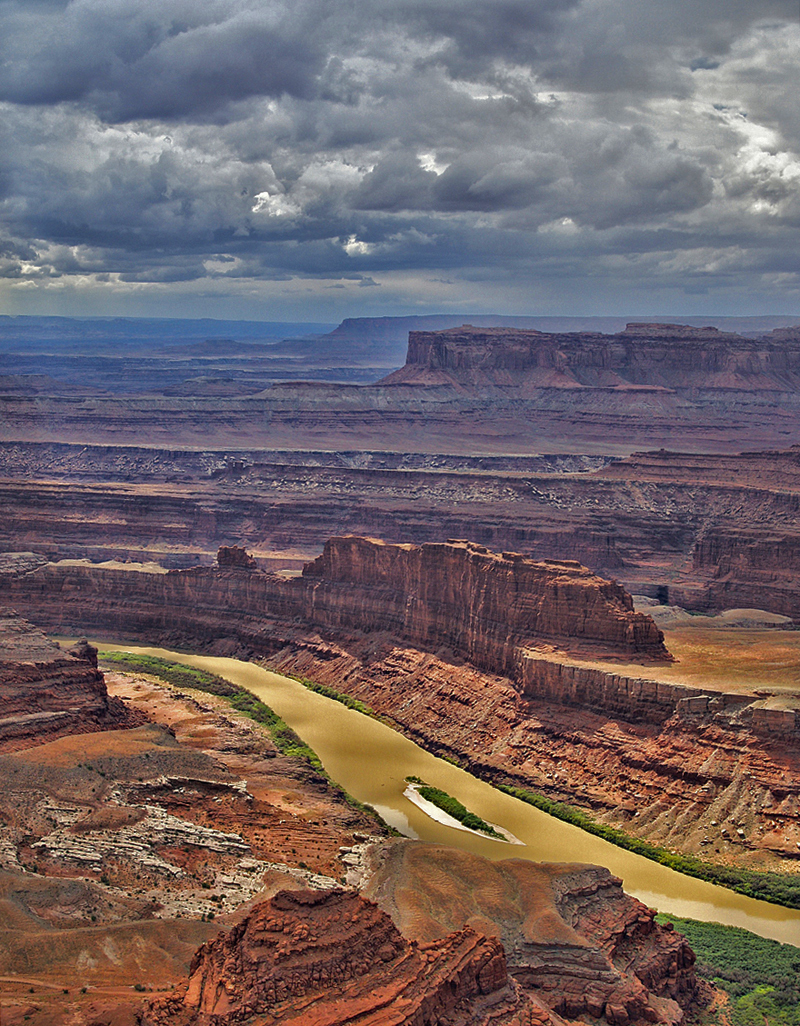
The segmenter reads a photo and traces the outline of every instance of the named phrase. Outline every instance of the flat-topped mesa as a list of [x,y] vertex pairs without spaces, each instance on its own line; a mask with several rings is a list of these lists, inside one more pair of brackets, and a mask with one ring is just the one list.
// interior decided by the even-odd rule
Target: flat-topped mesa
[[610,336],[598,333],[545,333],[533,330],[463,326],[442,331],[410,332],[406,365],[382,380],[381,385],[447,385],[465,388],[494,388],[527,391],[551,388],[651,389],[677,391],[696,388],[794,392],[800,389],[800,337],[753,339],[707,327],[668,324],[629,323],[623,331]]
[[68,733],[84,733],[127,724],[127,715],[122,703],[108,698],[103,674],[97,669],[97,651],[84,639],[68,650],[64,650],[35,627],[9,610],[0,610],[0,751],[9,751],[48,741]]
[[329,539],[321,556],[305,566],[301,580],[304,587],[307,619],[331,627],[384,630],[433,652],[445,645],[476,665],[503,674],[515,676],[521,649],[543,639],[587,643],[606,656],[661,661],[670,659],[662,634],[649,616],[634,611],[631,596],[616,582],[603,579],[576,562],[548,560],[539,563],[517,553],[492,553],[483,546],[459,540],[417,546],[388,544],[378,540],[351,536]]

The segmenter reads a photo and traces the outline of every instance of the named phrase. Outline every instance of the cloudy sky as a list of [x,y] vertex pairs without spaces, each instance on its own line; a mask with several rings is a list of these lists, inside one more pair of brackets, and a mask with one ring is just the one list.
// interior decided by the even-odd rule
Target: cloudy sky
[[646,313],[800,313],[800,11],[797,0],[166,0],[0,0],[0,211],[0,312],[329,319],[349,316],[457,310],[539,314]]

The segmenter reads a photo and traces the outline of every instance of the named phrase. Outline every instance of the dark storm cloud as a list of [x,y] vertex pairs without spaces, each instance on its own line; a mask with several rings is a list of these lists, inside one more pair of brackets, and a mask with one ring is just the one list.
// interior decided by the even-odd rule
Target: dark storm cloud
[[645,291],[655,278],[681,290],[758,280],[777,294],[800,295],[792,238],[800,216],[800,117],[796,101],[797,1],[707,0],[420,0],[343,3],[338,0],[75,0],[64,2],[5,0],[0,8],[7,58],[0,66],[0,217],[0,277],[31,285],[61,280],[167,288],[208,278],[220,284],[328,277],[372,287],[411,276],[407,302],[424,302],[424,282],[483,282],[518,287],[540,279],[565,280],[565,298],[582,278],[602,276]]
[[183,0],[162,0],[136,3],[102,0],[81,0],[65,5],[14,5],[3,14],[2,27],[17,42],[0,72],[0,97],[18,104],[51,104],[68,101],[81,101],[112,122],[143,118],[176,118],[215,110],[227,102],[250,96],[310,95],[325,59],[324,50],[309,39],[309,27],[302,16],[287,18],[274,5],[255,5],[250,8],[217,2],[188,4]]

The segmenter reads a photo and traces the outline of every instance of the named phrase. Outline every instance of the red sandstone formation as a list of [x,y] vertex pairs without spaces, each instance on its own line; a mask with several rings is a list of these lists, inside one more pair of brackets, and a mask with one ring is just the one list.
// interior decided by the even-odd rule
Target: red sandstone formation
[[696,957],[683,937],[654,923],[654,911],[623,892],[620,880],[601,867],[572,864],[536,864],[519,858],[494,862],[450,847],[399,840],[368,849],[369,873],[364,893],[388,912],[406,936],[429,943],[469,924],[502,940],[510,976],[557,1013],[575,1019],[584,1014],[613,1023],[641,1022],[682,1023],[685,1011],[698,999],[698,983],[693,968]]
[[[6,580],[6,590],[20,608],[31,609],[48,626],[75,624],[233,655],[266,657],[275,668],[326,683],[366,702],[428,748],[460,757],[484,778],[519,784],[589,808],[640,835],[715,857],[716,852],[755,867],[762,856],[799,857],[800,823],[795,801],[800,793],[800,709],[759,696],[715,693],[580,664],[566,654],[526,647],[524,632],[531,603],[516,594],[517,581],[548,581],[541,595],[557,609],[563,571],[568,589],[582,583],[579,608],[620,637],[619,623],[637,623],[614,587],[573,566],[539,564],[495,556],[463,543],[402,548],[343,538],[300,577],[288,579],[262,572],[205,568],[163,574],[52,564]],[[431,590],[414,591],[416,566],[429,558],[446,585],[441,608]],[[504,677],[462,662],[466,658],[509,668]],[[553,622],[542,601],[542,624]],[[347,552],[353,554],[352,568],[341,565]],[[454,579],[474,590],[454,590]],[[509,614],[499,602],[504,588]]]
[[217,558],[217,565],[222,569],[230,569],[253,570],[257,569],[257,562],[243,547],[235,546],[221,546],[218,551]]
[[496,554],[479,545],[463,541],[421,545],[389,545],[377,540],[353,537],[329,539],[321,556],[303,569],[306,597],[305,620],[329,627],[366,630],[384,630],[432,652],[445,645],[475,664],[504,674],[515,672],[516,648],[546,638],[592,643],[611,655],[629,654],[635,658],[668,659],[662,635],[649,616],[634,612],[631,597],[616,582],[603,580],[576,562],[548,560],[537,563],[517,553]]
[[[800,448],[726,456],[667,451],[642,453],[610,463],[588,457],[451,457],[439,455],[363,452],[319,453],[187,452],[95,446],[0,445],[0,459],[9,475],[29,481],[0,481],[0,549],[32,548],[54,559],[83,555],[95,562],[111,558],[158,561],[168,568],[210,562],[220,545],[235,539],[258,557],[259,565],[298,568],[319,551],[330,534],[379,535],[387,540],[423,543],[455,536],[475,538],[493,550],[516,550],[538,560],[550,557],[576,559],[603,577],[617,577],[627,590],[703,611],[734,606],[766,609],[800,619],[800,529]],[[36,555],[19,556],[19,570],[36,568]],[[0,554],[0,578],[12,562],[11,555]],[[113,483],[121,465],[126,481]]]
[[388,642],[379,646],[372,638],[332,641],[297,635],[268,661],[275,669],[330,685],[369,705],[376,713],[391,718],[403,733],[437,754],[456,758],[482,779],[519,786],[589,809],[595,817],[620,825],[629,833],[715,861],[726,860],[754,868],[779,868],[779,861],[800,858],[800,725],[795,709],[770,709],[770,701],[755,696],[698,694],[690,689],[621,677],[598,670],[583,669],[545,660],[540,692],[528,685],[523,693],[508,680]]
[[380,909],[352,892],[334,891],[283,891],[257,907],[236,928],[199,948],[192,962],[184,998],[155,1002],[143,1017],[143,1026],[229,1026],[241,1022],[312,1026],[339,1026],[356,1021],[364,1026],[433,1026],[452,1014],[465,1026],[491,1022],[500,1025],[535,1021],[523,1016],[529,1004],[508,980],[502,944],[467,928],[428,945],[409,943]]
[[565,389],[664,390],[680,392],[693,389],[781,392],[800,390],[800,345],[796,337],[750,339],[713,328],[671,324],[629,323],[624,331],[609,336],[598,333],[554,333],[506,328],[476,328],[469,324],[440,331],[410,332],[406,365],[379,382],[383,385],[446,385],[473,389],[490,388],[528,393],[543,389]]
[[84,639],[65,652],[38,629],[9,610],[0,611],[0,751],[9,751],[52,740],[65,734],[89,732],[133,725],[122,703],[109,698],[102,673],[97,668],[97,651]]
[[208,617],[217,624],[215,634],[227,628],[222,618],[232,618],[230,632],[237,633],[236,621],[244,618],[253,624],[300,619],[303,623],[337,631],[386,631],[406,641],[434,651],[445,646],[469,661],[499,673],[516,673],[518,649],[542,639],[558,639],[565,644],[588,643],[607,656],[650,660],[669,659],[662,635],[649,616],[633,611],[631,598],[617,583],[601,579],[577,563],[552,561],[537,563],[515,553],[495,554],[480,546],[460,541],[420,546],[392,545],[364,538],[338,538],[327,541],[323,554],[295,578],[255,572],[243,575],[238,570],[202,568],[157,575],[86,567],[50,567],[8,579],[7,586],[15,601],[43,608],[61,607],[62,622],[75,618],[124,631],[130,628],[180,629]]

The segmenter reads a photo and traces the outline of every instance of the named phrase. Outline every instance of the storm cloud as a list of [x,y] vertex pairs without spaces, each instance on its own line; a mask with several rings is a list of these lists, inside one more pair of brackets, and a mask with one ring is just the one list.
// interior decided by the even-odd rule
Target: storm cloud
[[84,312],[194,312],[251,315],[258,312],[315,318],[336,314],[458,308],[557,313],[649,311],[791,312],[800,308],[800,272],[795,255],[800,205],[800,115],[797,100],[799,34],[797,0],[716,3],[711,0],[424,0],[367,2],[242,0],[2,0],[0,22],[7,57],[0,66],[0,273],[7,310]]

